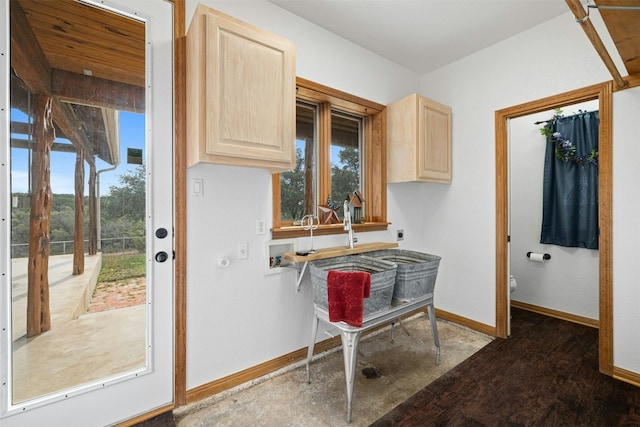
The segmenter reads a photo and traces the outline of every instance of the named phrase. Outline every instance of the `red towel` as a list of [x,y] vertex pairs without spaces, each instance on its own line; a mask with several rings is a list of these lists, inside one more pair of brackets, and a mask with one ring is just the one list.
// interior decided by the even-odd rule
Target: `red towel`
[[363,318],[364,302],[363,298],[368,298],[370,294],[371,277],[369,272],[349,272],[333,270],[329,270],[327,280],[329,319],[332,322],[344,321],[350,325],[358,327],[362,326]]

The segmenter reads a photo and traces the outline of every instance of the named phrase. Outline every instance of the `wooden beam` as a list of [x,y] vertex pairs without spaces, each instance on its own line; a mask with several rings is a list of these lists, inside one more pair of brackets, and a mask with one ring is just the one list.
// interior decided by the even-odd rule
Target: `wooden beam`
[[[87,147],[92,147],[83,129],[78,127],[77,124],[81,123],[76,116],[71,104],[61,102],[55,99],[52,104],[52,114],[57,124],[69,140],[77,147],[81,147],[85,150],[86,154],[90,154],[90,150],[86,150]],[[90,161],[94,161],[91,157]],[[84,158],[88,161],[90,159]]]
[[33,94],[51,94],[51,73],[50,66],[28,22],[23,10],[16,1],[12,1],[10,9],[11,41],[11,66],[20,79],[23,81]]
[[80,74],[57,69],[53,69],[51,75],[51,86],[52,94],[62,101],[86,105],[140,113],[145,113],[145,89],[146,88]]
[[579,0],[566,0],[566,3],[574,14],[576,20],[582,27],[584,31],[604,63],[604,64],[611,74],[615,83],[618,88],[624,88],[629,84],[623,79],[612,60],[595,28],[589,19],[587,13]]
[[[51,151],[59,152],[74,153],[76,152],[76,148],[72,144],[62,143],[52,143]],[[11,148],[30,149],[34,149],[34,141],[29,142],[28,140],[13,138],[11,138]]]
[[84,148],[78,147],[76,155],[75,172],[75,192],[75,220],[74,224],[73,255],[73,260],[72,275],[80,275],[84,273],[84,174]]
[[50,214],[53,198],[50,183],[50,160],[51,146],[55,137],[51,113],[52,99],[45,95],[36,95],[35,100],[35,130],[34,134],[35,148],[33,152],[31,209],[30,222],[27,304],[27,337],[33,337],[51,329],[48,270],[50,247]]
[[96,166],[95,163],[90,165],[88,185],[89,194],[88,201],[89,219],[88,230],[89,234],[88,239],[88,255],[95,255],[97,252],[97,194],[96,190],[97,176]]

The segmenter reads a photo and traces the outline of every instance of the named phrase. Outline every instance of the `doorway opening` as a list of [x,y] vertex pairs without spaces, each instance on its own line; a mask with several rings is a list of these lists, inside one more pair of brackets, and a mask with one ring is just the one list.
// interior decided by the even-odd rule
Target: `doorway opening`
[[598,274],[599,302],[599,367],[602,374],[613,375],[613,345],[612,276],[611,256],[612,244],[612,144],[611,137],[612,115],[612,82],[607,82],[495,111],[496,144],[496,335],[504,338],[508,337],[510,304],[509,297],[509,193],[508,146],[509,142],[508,127],[509,120],[528,115],[597,99],[600,117],[599,138],[599,175],[598,179],[599,191],[599,270]]

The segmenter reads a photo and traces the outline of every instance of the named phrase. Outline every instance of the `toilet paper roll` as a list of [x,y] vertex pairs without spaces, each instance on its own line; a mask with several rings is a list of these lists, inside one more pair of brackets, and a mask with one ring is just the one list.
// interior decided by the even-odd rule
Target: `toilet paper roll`
[[226,257],[220,257],[217,262],[218,266],[221,268],[227,268],[230,264],[230,260]]
[[543,253],[539,253],[531,252],[529,255],[529,259],[533,262],[541,262],[541,263],[545,261]]

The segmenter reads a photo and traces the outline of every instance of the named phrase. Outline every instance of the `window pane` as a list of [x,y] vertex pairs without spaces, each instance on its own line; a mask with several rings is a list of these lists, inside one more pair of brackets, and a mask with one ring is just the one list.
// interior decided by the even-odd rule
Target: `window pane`
[[296,168],[280,173],[281,219],[285,224],[292,222],[297,224],[304,215],[311,214],[316,214],[315,197],[316,191],[315,187],[316,139],[316,110],[315,106],[298,102],[296,110]]
[[354,193],[357,189],[364,195],[364,188],[362,188],[362,176],[360,168],[361,163],[360,158],[361,154],[362,119],[346,115],[333,112],[331,119],[331,195],[332,201],[341,203],[347,198],[348,194]]

